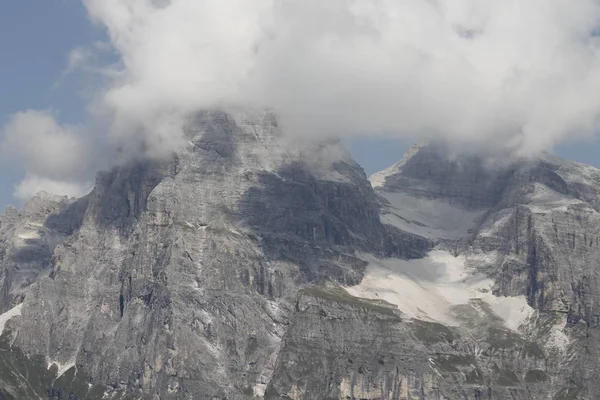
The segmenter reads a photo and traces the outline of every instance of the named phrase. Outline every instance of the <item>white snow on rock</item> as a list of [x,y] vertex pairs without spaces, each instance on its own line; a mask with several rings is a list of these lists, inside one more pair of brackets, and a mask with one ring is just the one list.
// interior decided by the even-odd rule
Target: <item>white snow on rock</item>
[[528,199],[532,203],[525,205],[534,212],[539,213],[547,213],[553,211],[567,211],[570,206],[586,204],[584,202],[575,198],[561,194],[539,183],[535,183],[533,192],[529,194]]
[[493,312],[504,321],[506,327],[516,331],[535,311],[528,305],[525,296],[513,297],[496,297],[491,292],[493,281],[482,274],[470,270],[466,266],[464,256],[454,256],[449,252],[438,250],[429,253],[427,257],[418,260],[378,259],[370,255],[360,255],[369,263],[363,279],[359,285],[346,288],[349,294],[358,297],[384,300],[395,305],[409,317],[435,321],[449,325],[459,325],[452,312],[454,306],[466,304],[475,299],[479,299],[488,304]]
[[48,364],[48,369],[49,369],[53,366],[51,365],[56,365],[58,369],[57,373],[56,378],[58,378],[68,371],[70,369],[75,366],[75,362],[61,363],[54,361],[49,361]]
[[414,145],[409,148],[400,161],[385,169],[381,171],[372,174],[369,178],[373,188],[377,188],[385,186],[386,178],[393,175],[399,173],[408,160],[414,156],[420,149],[427,144],[423,142]]
[[567,349],[569,343],[569,339],[565,333],[564,328],[567,323],[567,317],[563,316],[562,320],[556,324],[553,325],[548,335],[548,346],[563,350]]
[[22,304],[19,304],[8,311],[0,315],[0,335],[3,333],[5,325],[11,318],[21,315]]
[[398,173],[399,167],[397,163],[381,171],[375,173],[370,176],[369,179],[373,188],[377,188],[385,186],[386,178]]

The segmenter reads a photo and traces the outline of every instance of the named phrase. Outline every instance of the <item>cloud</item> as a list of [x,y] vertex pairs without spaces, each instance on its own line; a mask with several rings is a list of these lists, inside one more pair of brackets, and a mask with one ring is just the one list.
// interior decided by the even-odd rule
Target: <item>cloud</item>
[[119,60],[103,68],[99,88],[88,105],[89,119],[83,127],[62,125],[48,112],[30,111],[16,115],[5,127],[4,148],[25,160],[29,174],[61,182],[82,182],[105,156],[106,149],[117,149],[128,156],[165,154],[183,142],[182,134],[187,118],[202,109],[218,107],[266,107],[275,110],[291,135],[304,137],[367,136],[442,138],[461,147],[469,146],[506,151],[521,156],[547,150],[562,141],[594,135],[600,127],[600,2],[593,0],[326,0],[82,0],[92,21],[107,29],[107,42],[74,49],[65,71],[72,72],[91,63],[94,73],[108,42]]
[[73,73],[78,70],[85,67],[89,63],[90,59],[93,55],[93,52],[89,48],[85,47],[76,47],[70,51],[68,56],[67,65],[64,71],[63,70],[62,78],[68,75]]
[[46,177],[40,176],[33,174],[27,174],[25,178],[17,185],[13,193],[14,198],[25,201],[42,191],[59,195],[66,195],[70,197],[80,197],[90,192],[91,188],[89,183],[58,181],[50,179]]
[[110,43],[121,57],[120,67],[116,70],[111,66],[114,76],[113,84],[95,105],[95,111],[111,121],[108,141],[132,153],[142,140],[150,152],[160,153],[171,150],[179,141],[186,117],[197,111],[218,106],[244,103],[249,94],[247,86],[251,79],[249,75],[255,63],[257,39],[262,36],[262,15],[269,10],[270,0],[186,1],[158,1],[85,0],[90,16],[107,28]]
[[30,110],[13,115],[3,129],[2,153],[4,158],[23,162],[31,173],[46,176],[53,179],[68,178],[79,178],[82,172],[81,167],[88,158],[88,150],[83,141],[84,136],[78,126],[59,125],[50,111],[40,111]]
[[49,111],[40,111],[30,110],[13,115],[1,130],[0,154],[4,163],[10,163],[12,167],[22,167],[26,172],[26,177],[15,190],[15,196],[21,199],[26,199],[39,190],[43,190],[57,194],[64,194],[73,195],[81,193],[80,187],[92,176],[97,165],[86,140],[87,136],[80,126],[60,125]]
[[83,0],[92,19],[106,27],[112,45],[122,58],[118,77],[104,95],[101,104],[113,115],[112,138],[126,142],[134,131],[159,148],[176,139],[184,117],[197,110],[218,106],[257,104],[275,109],[294,134],[354,136],[373,134],[437,137],[505,148],[522,154],[544,150],[574,136],[592,135],[597,130],[600,113],[600,71],[599,38],[594,34],[600,25],[600,4],[595,0],[492,0],[483,2],[475,0],[175,0],[158,2],[147,0]]

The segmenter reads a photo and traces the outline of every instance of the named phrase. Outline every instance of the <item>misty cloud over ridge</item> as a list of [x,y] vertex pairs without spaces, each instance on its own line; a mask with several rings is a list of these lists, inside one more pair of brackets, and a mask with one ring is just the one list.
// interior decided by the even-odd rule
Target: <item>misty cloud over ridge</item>
[[14,190],[14,196],[19,199],[26,200],[40,191],[76,196],[82,195],[90,185],[87,181],[97,167],[88,136],[82,126],[60,125],[53,114],[48,111],[27,110],[13,115],[2,129],[2,140],[0,150],[0,156],[5,163],[23,163],[27,174]]
[[106,121],[107,142],[125,149],[134,148],[140,139],[156,154],[178,143],[186,118],[200,109],[250,105],[275,109],[292,135],[339,136],[381,135],[437,138],[500,149],[521,156],[548,150],[561,141],[593,135],[598,129],[600,113],[600,5],[596,0],[326,0],[82,0],[92,20],[106,28],[110,44],[121,60],[118,65],[105,68],[111,78],[108,85],[90,106],[90,117]]
[[600,57],[597,37],[592,34],[600,25],[600,4],[594,0],[567,1],[515,0],[490,1],[464,0],[435,1],[431,0],[174,0],[159,3],[146,0],[84,0],[92,18],[107,27],[113,46],[123,58],[122,76],[106,94],[105,101],[123,119],[138,123],[157,117],[165,122],[165,129],[148,129],[157,135],[168,135],[178,115],[217,105],[258,103],[276,110],[295,134],[363,135],[373,133],[393,135],[427,135],[494,143],[523,152],[540,151],[571,135],[590,135],[597,129],[600,103]]

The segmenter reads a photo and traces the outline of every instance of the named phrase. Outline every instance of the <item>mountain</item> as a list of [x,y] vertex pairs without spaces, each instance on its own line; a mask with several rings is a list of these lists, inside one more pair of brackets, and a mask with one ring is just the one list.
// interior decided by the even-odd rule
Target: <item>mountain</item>
[[600,170],[547,156],[534,160],[498,164],[476,155],[452,155],[444,145],[415,146],[402,161],[369,179],[337,141],[310,143],[288,139],[272,113],[255,111],[199,113],[186,130],[186,146],[163,159],[140,159],[99,174],[93,191],[81,200],[39,194],[20,211],[9,207],[0,218],[0,399],[499,399],[596,398],[600,390],[594,379],[598,357],[596,302],[600,195]]
[[[600,398],[600,388],[592,378],[598,370],[598,319],[595,305],[598,301],[600,257],[600,171],[592,167],[545,155],[538,159],[500,164],[478,156],[447,157],[452,152],[441,144],[412,148],[402,161],[370,178],[379,194],[385,199],[381,220],[403,230],[429,238],[436,243],[435,249],[423,260],[392,264],[385,272],[388,279],[394,279],[394,288],[384,297],[414,317],[434,320],[457,327],[473,337],[476,343],[474,365],[493,381],[506,386],[514,398]],[[389,288],[392,284],[381,279],[380,264],[370,268],[356,293],[370,295],[375,291]],[[542,387],[531,389],[530,382],[543,381]],[[407,293],[413,293],[417,302],[407,298]],[[443,365],[436,365],[443,376]],[[384,268],[391,263],[382,262]]]

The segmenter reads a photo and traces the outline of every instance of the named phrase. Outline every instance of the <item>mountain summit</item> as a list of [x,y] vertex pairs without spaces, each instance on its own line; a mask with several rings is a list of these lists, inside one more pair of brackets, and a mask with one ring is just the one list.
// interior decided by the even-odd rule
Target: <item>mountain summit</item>
[[594,304],[598,299],[600,170],[547,156],[531,161],[496,167],[473,155],[449,158],[441,145],[415,147],[403,161],[371,178],[373,186],[339,142],[291,143],[270,112],[201,112],[186,131],[186,146],[161,160],[139,160],[99,174],[93,192],[79,200],[39,194],[20,211],[9,207],[0,218],[0,351],[0,397],[11,399],[378,399],[529,399],[598,397],[600,389],[593,378],[598,362],[597,315]]

